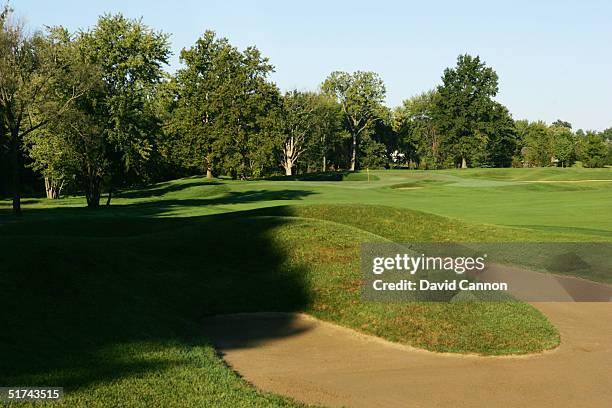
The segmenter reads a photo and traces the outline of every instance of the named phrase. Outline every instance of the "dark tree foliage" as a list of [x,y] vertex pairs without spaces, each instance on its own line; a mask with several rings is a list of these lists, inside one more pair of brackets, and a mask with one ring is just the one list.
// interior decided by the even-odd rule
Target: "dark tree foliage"
[[256,47],[250,47],[241,52],[224,38],[217,38],[214,32],[206,31],[193,47],[181,51],[181,57],[184,67],[177,72],[173,85],[173,98],[172,113],[168,119],[167,130],[176,137],[176,146],[181,155],[179,159],[185,167],[200,168],[210,177],[223,172],[242,178],[263,175],[273,165],[268,158],[260,154],[268,141],[271,124],[266,116],[279,108],[279,93],[275,85],[266,79],[274,69]]
[[498,76],[492,68],[486,66],[478,56],[460,55],[455,68],[445,69],[441,84],[437,89],[438,95],[434,111],[434,119],[442,136],[442,148],[448,152],[448,162],[465,168],[469,164],[473,166],[502,166],[510,164],[514,135],[512,128],[512,120],[507,110],[493,99],[498,91]]

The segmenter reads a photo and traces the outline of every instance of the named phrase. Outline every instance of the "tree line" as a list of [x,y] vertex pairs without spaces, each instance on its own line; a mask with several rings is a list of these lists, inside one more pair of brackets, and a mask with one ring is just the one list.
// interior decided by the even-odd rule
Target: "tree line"
[[85,194],[88,207],[98,207],[104,193],[108,205],[117,190],[130,186],[197,174],[245,179],[328,171],[385,168],[439,169],[458,167],[490,167],[573,166],[600,167],[611,163],[612,128],[602,132],[572,130],[571,124],[559,120],[549,125],[543,122],[514,121],[508,109],[494,99],[499,90],[497,73],[477,56],[459,55],[456,66],[446,69],[437,88],[408,99],[395,110],[384,105],[386,89],[381,77],[373,72],[332,72],[316,91],[293,91],[282,93],[269,78],[275,67],[255,46],[241,50],[208,30],[193,45],[180,51],[181,67],[173,74],[165,70],[170,54],[169,35],[118,14],[101,16],[95,26],[73,34],[61,26],[29,34],[7,5],[0,14],[0,193],[12,192],[14,213],[21,213],[21,193],[44,188],[48,198],[58,198],[64,192]]

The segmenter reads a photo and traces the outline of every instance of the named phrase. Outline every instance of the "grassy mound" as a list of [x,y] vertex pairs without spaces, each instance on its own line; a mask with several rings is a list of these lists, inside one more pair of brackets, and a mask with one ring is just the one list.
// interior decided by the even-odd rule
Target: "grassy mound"
[[[466,234],[479,232],[464,224],[449,222],[443,218],[407,210],[392,214],[399,218],[389,218],[388,209],[378,207],[358,206],[318,206],[313,207],[295,207],[286,209],[288,214],[301,217],[314,217],[334,221],[332,225],[316,220],[298,224],[299,228],[284,228],[276,233],[289,256],[307,264],[309,268],[309,291],[312,295],[311,305],[305,310],[320,318],[336,322],[370,334],[434,351],[455,352],[469,352],[485,354],[506,354],[534,352],[552,348],[559,344],[558,332],[539,311],[527,304],[519,302],[473,303],[365,303],[360,300],[361,278],[359,266],[359,242],[378,242],[383,238],[354,227],[368,228],[369,223],[378,216],[376,224],[384,226],[376,231],[395,241],[400,236],[388,221],[410,221],[410,232],[402,236],[402,240],[430,228],[432,224]],[[309,240],[303,240],[297,256],[292,245],[306,231]],[[341,228],[338,223],[344,223],[352,228]],[[430,240],[437,237],[424,237],[421,233],[420,238]]]
[[396,184],[389,186],[393,189],[397,189],[401,190],[404,189],[421,188],[433,186],[440,186],[445,185],[452,184],[452,182],[444,180],[430,179],[423,179],[421,180],[417,180],[415,181]]

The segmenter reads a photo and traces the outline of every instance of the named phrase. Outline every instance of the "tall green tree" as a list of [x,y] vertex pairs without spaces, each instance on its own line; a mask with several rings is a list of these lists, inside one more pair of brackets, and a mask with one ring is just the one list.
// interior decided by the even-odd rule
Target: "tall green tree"
[[463,168],[467,167],[469,161],[476,159],[482,152],[483,147],[487,145],[490,137],[490,121],[495,119],[495,115],[491,115],[491,110],[496,109],[493,99],[498,91],[498,76],[492,68],[486,66],[478,56],[474,57],[466,54],[458,56],[456,68],[446,68],[442,77],[442,84],[437,89],[440,97],[436,99],[435,120],[440,131],[444,136],[444,147],[453,160]]
[[285,94],[282,99],[282,106],[280,119],[282,128],[281,133],[281,147],[280,162],[285,172],[285,175],[292,175],[294,167],[298,164],[298,160],[308,148],[312,147],[314,135],[316,108],[315,94],[294,90]]
[[479,149],[473,157],[473,164],[477,166],[486,167],[510,167],[512,164],[512,160],[516,153],[518,144],[516,129],[514,120],[506,107],[495,101],[493,101],[482,122],[481,133],[485,136],[486,144]]
[[77,39],[83,63],[95,65],[99,70],[99,84],[75,103],[75,110],[70,116],[72,121],[65,126],[85,163],[80,177],[85,188],[88,207],[99,206],[103,180],[107,180],[109,193],[107,204],[111,202],[112,190],[132,176],[138,179],[142,176],[142,169],[152,150],[152,135],[159,130],[159,124],[151,98],[154,87],[158,85],[163,75],[163,67],[170,53],[167,35],[153,30],[138,20],[128,19],[121,15],[108,15],[101,16],[94,28],[80,33]]
[[[21,214],[21,175],[24,165],[24,139],[31,133],[41,128],[64,113],[76,99],[80,97],[88,85],[87,81],[73,80],[79,77],[79,67],[73,64],[71,59],[67,58],[69,43],[52,32],[45,34],[41,32],[28,33],[21,24],[15,22],[11,17],[12,11],[6,6],[0,13],[0,122],[0,138],[8,144],[12,175],[13,211],[16,215]],[[58,83],[67,84],[59,87]]]
[[[66,185],[72,183],[79,170],[80,164],[77,160],[73,147],[66,135],[61,123],[67,123],[70,110],[74,108],[76,100],[64,108],[63,115],[57,115],[50,120],[46,124],[32,131],[23,138],[24,149],[29,157],[30,167],[43,176],[47,198],[52,199],[59,198],[61,192]],[[69,95],[79,90],[81,97],[95,86],[97,79],[97,69],[90,65],[80,60],[77,44],[65,28],[61,27],[54,27],[49,29],[48,40],[59,47],[59,51],[55,56],[58,60],[62,60],[65,67],[64,75],[55,78],[52,91],[56,95]]]
[[550,139],[552,145],[552,149],[555,159],[563,168],[571,165],[575,157],[576,143],[575,137],[571,130],[571,128],[564,124],[560,124],[558,120],[549,127]]
[[396,109],[394,113],[394,127],[401,141],[401,149],[407,160],[410,162],[418,164],[423,168],[428,168],[437,169],[442,165],[443,159],[441,147],[441,136],[434,118],[434,113],[436,106],[436,100],[439,96],[436,90],[431,90],[404,100],[402,106]]
[[279,119],[280,125],[279,140],[280,162],[287,176],[293,174],[294,168],[301,167],[307,171],[311,168],[326,171],[328,164],[328,157],[334,146],[342,137],[342,116],[340,107],[334,99],[325,94],[313,92],[302,92],[294,90],[285,94],[282,99],[282,106]]
[[340,71],[336,71],[331,73],[322,85],[323,91],[335,97],[340,103],[345,119],[346,126],[351,136],[351,149],[350,170],[355,171],[358,165],[358,152],[360,139],[371,132],[376,121],[380,119],[380,111],[385,97],[386,89],[382,80],[376,73],[372,72],[357,71],[352,74]]
[[587,131],[585,135],[579,140],[579,156],[585,166],[593,168],[596,167],[602,167],[606,165],[608,152],[608,148],[602,136],[594,131]]
[[522,146],[521,154],[523,158],[524,167],[538,167],[550,166],[554,157],[555,152],[554,145],[551,139],[551,134],[546,123],[542,121],[533,122],[521,121],[517,121],[519,130],[522,140]]
[[341,107],[335,99],[324,93],[316,93],[313,101],[316,106],[313,119],[313,146],[305,152],[307,164],[314,169],[320,168],[323,172],[327,171],[330,166],[339,167],[338,159],[343,159],[341,149],[341,144],[346,138],[346,132],[343,126],[343,117]]
[[75,151],[69,140],[63,132],[61,126],[55,126],[53,123],[47,126],[29,134],[25,139],[25,147],[31,162],[30,167],[35,171],[41,174],[44,179],[46,197],[49,199],[58,199],[65,187],[73,182],[75,176],[79,173],[81,164]]
[[[274,69],[254,46],[240,51],[225,38],[217,38],[213,31],[206,31],[194,46],[181,52],[181,60],[184,65],[176,74],[176,102],[169,126],[178,136],[184,153],[184,158],[189,166],[202,166],[209,177],[213,177],[213,172],[224,171],[243,178],[260,173],[271,164],[273,146],[271,132],[272,122],[268,117],[279,105],[279,94],[276,86],[268,81],[267,77]],[[261,153],[264,146],[268,151],[267,157]]]
[[364,135],[361,142],[361,168],[376,169],[386,168],[390,166],[391,158],[394,152],[398,151],[400,145],[398,136],[393,127],[393,113],[387,106],[382,106],[379,110],[379,118],[374,123],[372,127],[372,131]]

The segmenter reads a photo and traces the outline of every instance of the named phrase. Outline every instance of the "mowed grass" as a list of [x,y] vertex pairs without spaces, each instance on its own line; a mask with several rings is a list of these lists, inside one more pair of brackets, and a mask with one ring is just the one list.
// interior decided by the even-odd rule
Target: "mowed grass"
[[[227,180],[185,179],[122,193],[111,207],[93,211],[82,208],[82,197],[59,200],[27,199],[24,217],[17,221],[8,214],[9,201],[0,201],[0,277],[3,287],[0,308],[2,312],[0,384],[64,386],[69,393],[59,406],[300,406],[291,400],[256,391],[226,367],[208,343],[198,324],[203,317],[222,313],[268,311],[302,311],[368,333],[431,350],[491,354],[525,353],[553,348],[559,343],[558,333],[540,312],[525,303],[369,303],[360,300],[359,246],[363,242],[390,241],[504,241],[609,240],[608,217],[592,208],[609,209],[610,188],[603,183],[594,184],[586,200],[576,195],[554,196],[555,190],[530,190],[528,184],[473,175],[477,172],[376,172],[378,180],[314,181],[309,180],[236,182]],[[557,230],[530,227],[523,218],[519,228],[508,227],[511,212],[523,206],[526,220],[533,216],[528,203],[548,200],[551,214],[570,204],[586,221],[587,228],[557,213]],[[497,203],[502,207],[495,222],[476,222],[468,215],[470,206],[488,221],[487,211]],[[418,182],[423,189],[401,190],[392,188],[394,184]],[[428,198],[427,213],[410,209],[422,209]]]
[[431,172],[426,176],[449,182],[449,184],[430,184],[428,188],[403,191],[407,207],[475,223],[494,224],[540,231],[549,233],[574,235],[579,240],[612,240],[612,217],[607,216],[612,210],[612,169],[554,169],[475,169],[447,171],[435,173]]
[[[154,216],[178,217],[206,215],[281,205],[342,204],[365,204],[414,209],[476,224],[490,224],[539,231],[553,235],[573,236],[577,240],[612,241],[612,217],[606,216],[612,212],[612,168],[599,169],[550,168],[546,169],[478,169],[431,171],[415,171],[399,170],[370,172],[371,179],[369,183],[364,172],[342,177],[321,175],[296,180],[297,176],[275,180],[238,181],[226,180],[209,181],[201,178],[188,178],[124,193],[113,200],[114,204],[123,207],[112,214],[141,215],[148,210]],[[83,207],[83,197],[63,199],[55,203],[49,203],[44,199],[30,198],[25,201],[25,210],[46,209],[45,213],[36,216],[54,216],[54,208]],[[0,210],[9,208],[9,200],[0,200]]]

